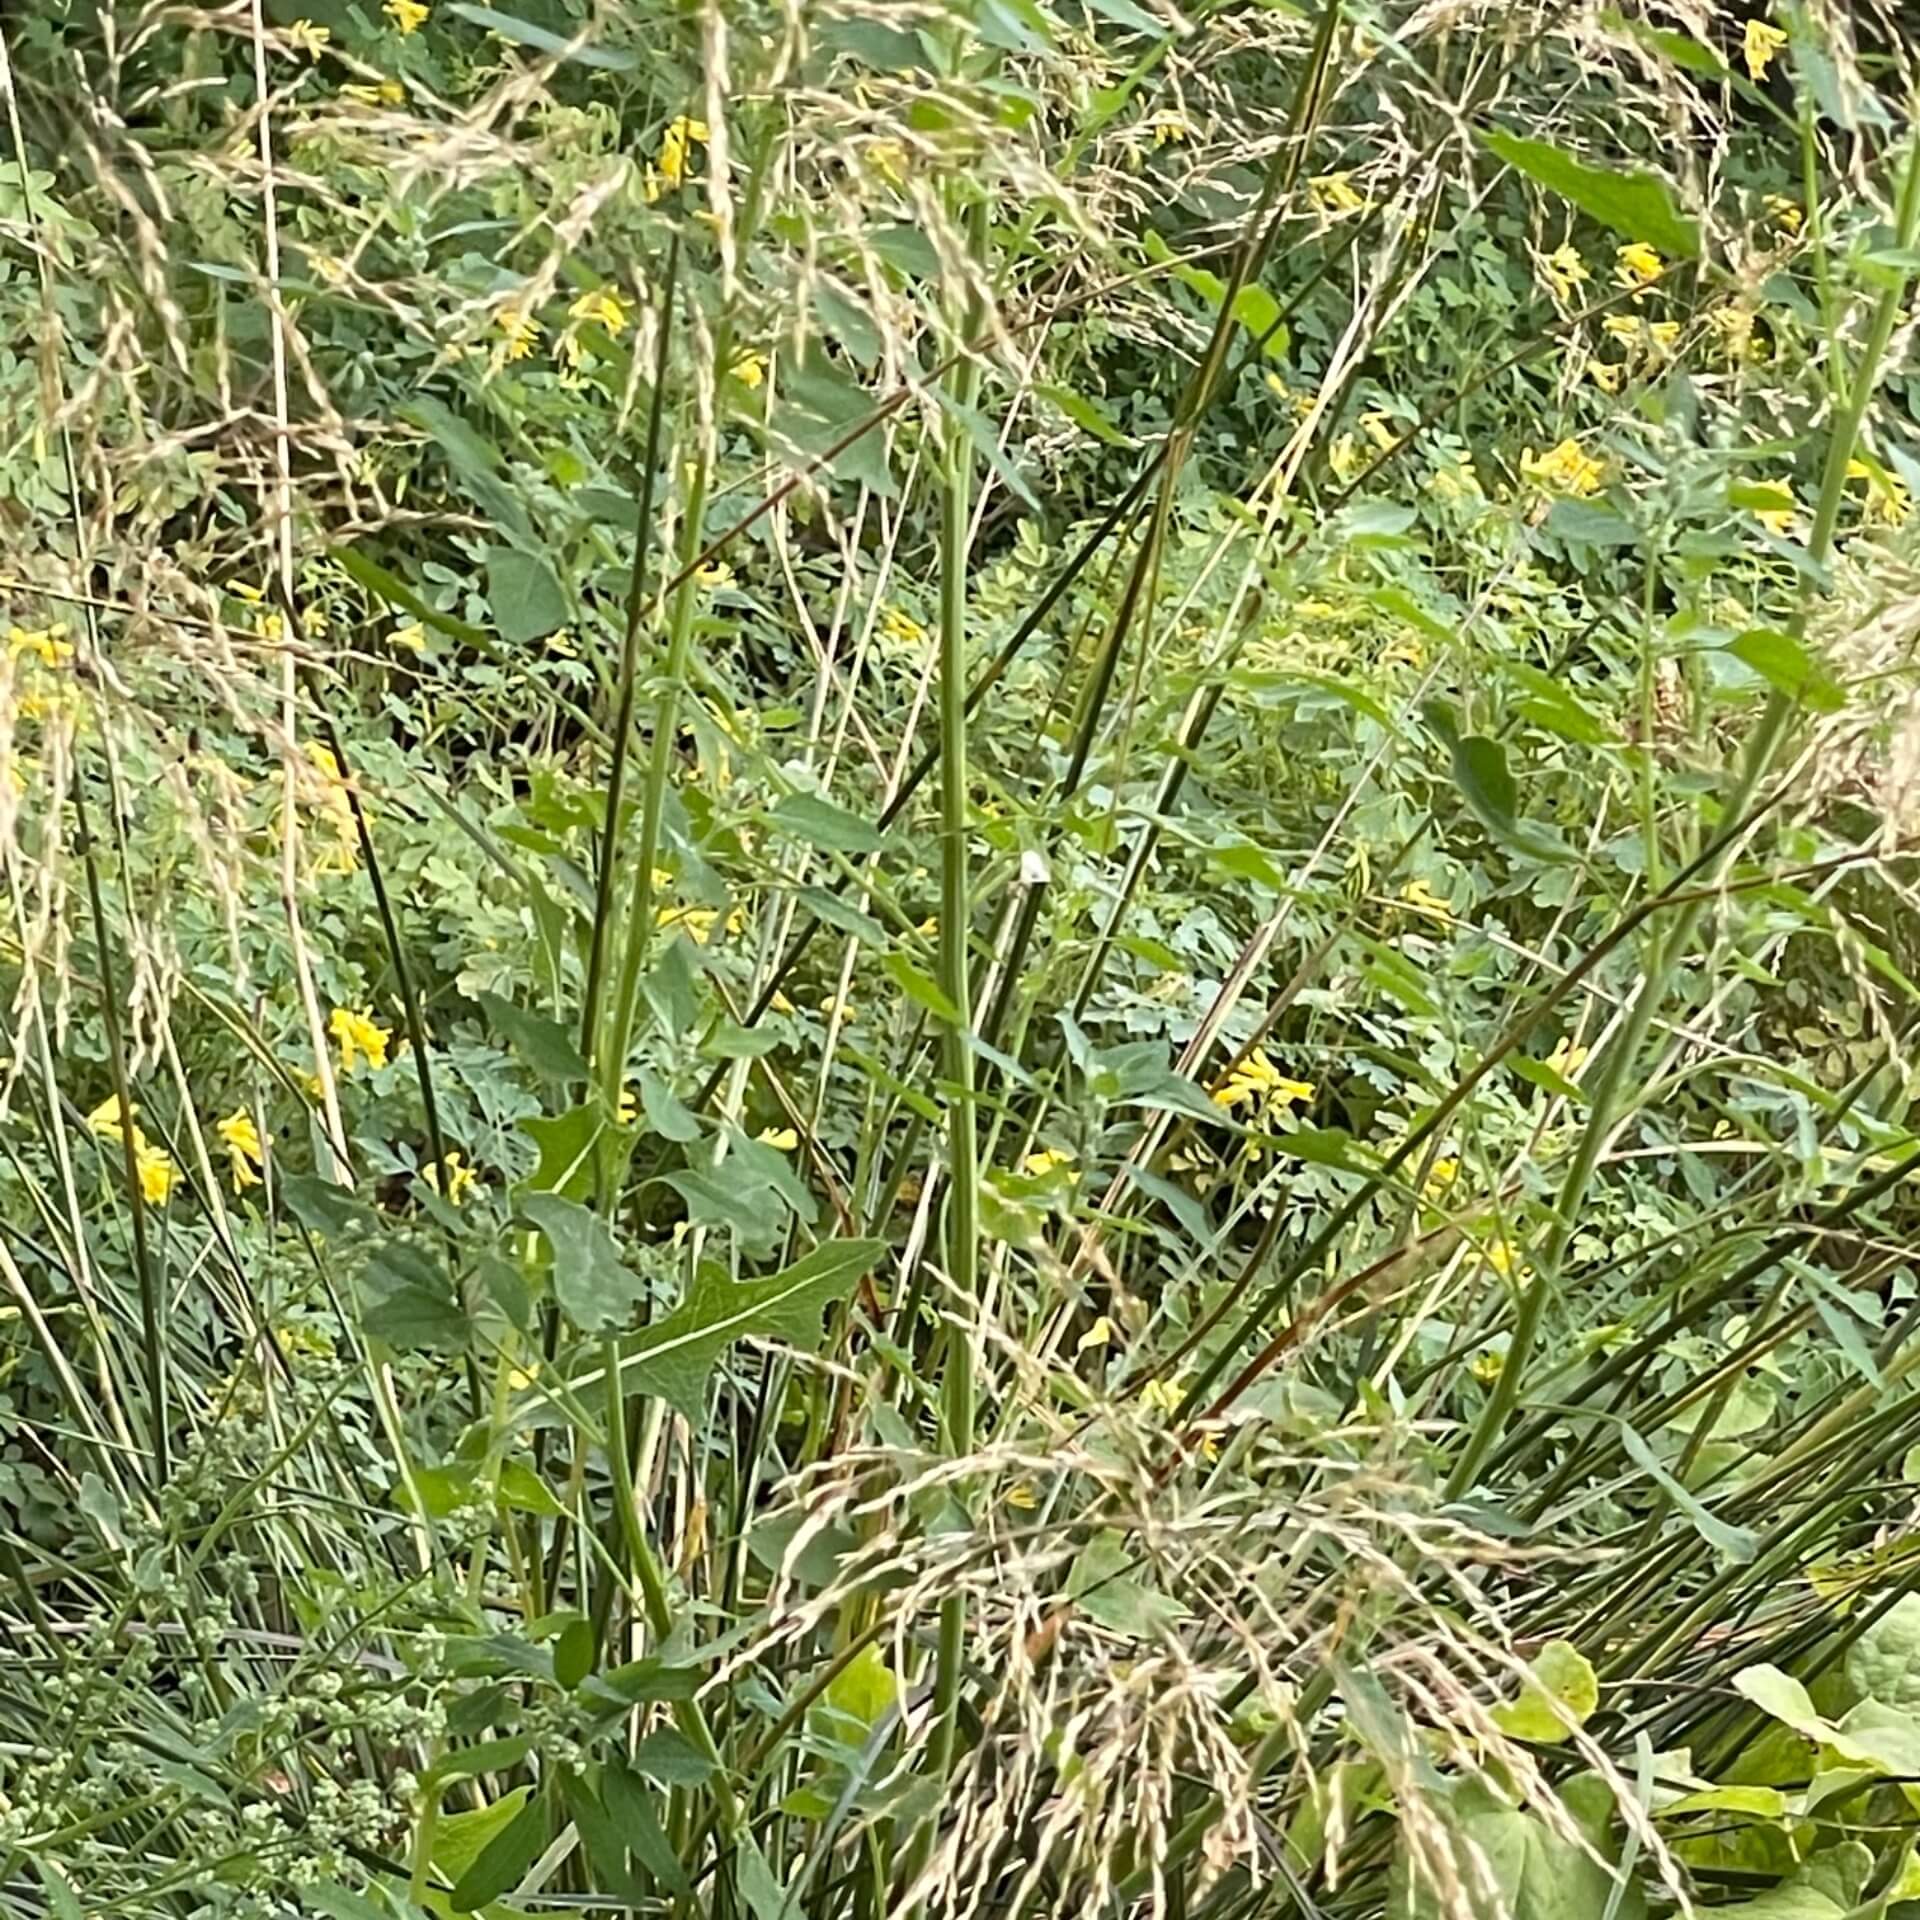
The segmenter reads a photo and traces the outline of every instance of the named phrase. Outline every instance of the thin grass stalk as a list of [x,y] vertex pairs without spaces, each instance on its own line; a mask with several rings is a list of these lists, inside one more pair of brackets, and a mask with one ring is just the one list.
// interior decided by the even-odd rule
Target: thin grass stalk
[[[975,1059],[971,1043],[969,815],[967,623],[974,454],[963,417],[972,410],[978,385],[977,363],[969,357],[958,361],[949,384],[956,412],[946,423],[941,530],[938,675],[939,681],[941,872],[940,979],[953,1008],[942,1038],[949,1157],[946,1250],[948,1284],[958,1308],[948,1330],[942,1385],[942,1421],[947,1451],[957,1459],[972,1452],[975,1420],[973,1318],[979,1296],[980,1176],[975,1107]],[[933,1771],[943,1777],[950,1772],[956,1746],[967,1620],[965,1596],[956,1590],[942,1601],[934,1701]],[[980,198],[969,214],[970,244],[977,259],[985,249],[989,208]]]
[[[1557,1289],[1567,1247],[1576,1229],[1582,1204],[1618,1115],[1621,1097],[1676,968],[1692,948],[1693,935],[1706,903],[1704,898],[1683,907],[1660,939],[1638,994],[1589,1091],[1590,1109],[1518,1309],[1506,1354],[1485,1408],[1469,1429],[1445,1487],[1453,1499],[1470,1489],[1516,1406],[1548,1299]],[[1900,267],[1883,290],[1829,446],[1808,545],[1812,565],[1821,569],[1831,556],[1848,470],[1893,331],[1903,311],[1909,274]],[[1722,801],[1723,817],[1740,817],[1768,773],[1799,702],[1797,696],[1777,689],[1770,694]],[[1920,140],[1910,145],[1898,206],[1896,249],[1904,256],[1920,234]],[[1814,589],[1807,589],[1788,627],[1796,641],[1805,637]]]
[[602,831],[595,888],[595,907],[581,1011],[580,1049],[591,1068],[601,1021],[600,999],[609,931],[614,917],[614,875],[638,681],[639,642],[645,608],[645,586],[665,402],[680,253],[678,232],[670,240],[662,293],[645,446],[637,493],[634,534],[635,546],[626,607],[606,789],[606,815]]

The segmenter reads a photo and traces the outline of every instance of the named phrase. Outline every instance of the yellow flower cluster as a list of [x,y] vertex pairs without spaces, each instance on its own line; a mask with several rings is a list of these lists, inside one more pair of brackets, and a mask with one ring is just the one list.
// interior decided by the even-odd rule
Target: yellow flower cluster
[[1743,32],[1743,57],[1750,77],[1757,82],[1765,78],[1770,64],[1787,43],[1788,36],[1784,31],[1754,16],[1746,21]]
[[1621,285],[1636,289],[1636,294],[1658,281],[1665,272],[1665,261],[1655,249],[1643,242],[1632,242],[1617,249],[1617,277]]
[[1588,497],[1599,490],[1605,479],[1605,465],[1597,458],[1586,453],[1574,438],[1567,438],[1547,453],[1538,455],[1529,450],[1522,455],[1521,468],[1525,475],[1550,490],[1576,497]]
[[1315,1084],[1284,1077],[1262,1048],[1256,1048],[1232,1068],[1223,1083],[1212,1091],[1211,1099],[1227,1111],[1246,1106],[1249,1120],[1313,1100],[1317,1092]]
[[97,1136],[118,1145],[130,1138],[135,1157],[135,1168],[143,1199],[149,1205],[160,1206],[167,1202],[179,1177],[178,1168],[165,1151],[150,1142],[133,1119],[138,1110],[123,1118],[118,1094],[110,1096],[87,1116],[87,1126]]
[[1310,178],[1308,182],[1309,198],[1315,210],[1332,217],[1341,217],[1366,211],[1370,202],[1353,186],[1350,172],[1343,171]]
[[644,196],[649,203],[657,201],[662,192],[677,189],[687,177],[693,146],[706,144],[712,135],[706,122],[683,114],[675,118],[665,129],[654,163],[647,171],[644,182]]
[[[458,1207],[478,1184],[477,1170],[465,1163],[461,1149],[448,1148],[445,1157],[446,1182],[444,1196],[450,1205]],[[421,1169],[421,1176],[427,1185],[437,1193],[441,1192],[441,1167],[430,1164]]]
[[216,1123],[216,1132],[228,1151],[231,1179],[236,1194],[260,1183],[264,1162],[264,1147],[254,1119],[244,1108],[238,1110]]
[[419,0],[385,0],[381,10],[392,21],[400,36],[410,36],[418,31],[430,16],[430,7]]
[[353,1073],[360,1059],[364,1058],[370,1070],[382,1070],[387,1064],[392,1031],[378,1023],[369,1012],[360,1012],[337,1006],[330,1015],[329,1031],[340,1051],[342,1071]]

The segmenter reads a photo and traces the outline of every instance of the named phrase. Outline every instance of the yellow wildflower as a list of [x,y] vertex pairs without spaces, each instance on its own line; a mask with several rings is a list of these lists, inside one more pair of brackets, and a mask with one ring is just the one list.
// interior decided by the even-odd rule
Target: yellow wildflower
[[1792,531],[1798,508],[1798,504],[1790,486],[1784,483],[1769,483],[1769,493],[1778,496],[1779,505],[1751,507],[1754,517],[1769,531],[1777,536],[1786,537]]
[[376,85],[360,84],[345,84],[340,89],[341,95],[365,106],[398,106],[404,103],[406,96],[404,85],[395,80],[385,80]]
[[690,149],[693,144],[707,142],[711,131],[703,121],[681,115],[671,122],[664,132],[656,163],[660,177],[669,188],[678,187],[686,177]]
[[886,182],[897,187],[903,185],[908,165],[908,151],[904,143],[896,139],[882,138],[868,142],[863,151],[868,166]]
[[1755,316],[1751,311],[1730,304],[1709,308],[1703,317],[1725,359],[1735,362],[1759,357],[1754,334]]
[[[450,1205],[457,1207],[462,1204],[466,1196],[478,1183],[474,1169],[464,1163],[462,1151],[450,1147],[445,1154],[446,1185],[444,1196]],[[440,1166],[428,1165],[421,1169],[421,1176],[427,1185],[437,1193],[441,1191]]]
[[329,1031],[339,1047],[343,1072],[353,1072],[359,1059],[364,1057],[372,1070],[379,1070],[387,1065],[391,1030],[382,1026],[368,1013],[360,1013],[344,1007],[335,1007],[330,1016]]
[[143,1198],[148,1205],[158,1206],[166,1203],[178,1178],[178,1167],[163,1150],[143,1141],[137,1146],[136,1169]]
[[663,930],[676,927],[682,929],[699,945],[704,947],[709,943],[715,923],[719,917],[717,909],[681,906],[668,906],[660,908],[656,915],[656,925]]
[[696,570],[694,577],[696,583],[711,590],[727,588],[734,584],[735,576],[732,568],[726,562],[717,560]]
[[1423,1184],[1422,1197],[1430,1205],[1438,1204],[1457,1179],[1460,1171],[1460,1162],[1456,1157],[1442,1156],[1435,1159]]
[[1176,111],[1169,110],[1156,113],[1148,121],[1148,128],[1152,132],[1156,149],[1171,143],[1182,142],[1190,136],[1191,128],[1184,115]]
[[795,1129],[788,1127],[769,1127],[761,1130],[756,1137],[759,1142],[782,1152],[790,1152],[796,1150],[799,1144],[799,1137]]
[[733,377],[750,390],[757,390],[763,385],[765,373],[765,362],[763,357],[756,353],[748,353],[736,362],[732,370]]
[[1577,288],[1588,279],[1588,271],[1580,253],[1569,243],[1564,243],[1542,262],[1542,271],[1556,297],[1564,303],[1571,303]]
[[1572,1081],[1576,1079],[1589,1056],[1590,1049],[1574,1043],[1564,1035],[1556,1044],[1546,1059],[1545,1064],[1565,1079]]
[[1643,242],[1631,242],[1617,249],[1617,277],[1622,285],[1642,289],[1655,283],[1665,271],[1665,262],[1655,249]]
[[1496,1235],[1489,1238],[1482,1251],[1483,1262],[1503,1279],[1523,1280],[1530,1276],[1531,1268],[1521,1261],[1512,1243],[1504,1235]]
[[288,38],[296,48],[311,58],[317,58],[330,41],[331,33],[329,28],[302,18],[294,21],[285,30]]
[[236,1192],[242,1192],[260,1182],[260,1172],[264,1164],[264,1147],[254,1119],[244,1108],[238,1110],[216,1123],[216,1132],[228,1151],[232,1183]]
[[516,306],[508,306],[496,314],[495,323],[505,337],[503,351],[505,360],[517,361],[531,354],[543,330],[539,322]]
[[65,625],[57,624],[44,629],[30,630],[15,626],[10,627],[8,637],[9,654],[16,659],[24,655],[30,656],[47,668],[57,668],[72,659],[74,647],[61,637],[66,631]]
[[[121,1140],[124,1126],[119,1096],[113,1093],[86,1116],[86,1126],[97,1136],[116,1143]],[[137,1115],[137,1105],[131,1111]],[[136,1128],[136,1141],[140,1138]]]
[[1416,878],[1406,884],[1402,891],[1401,898],[1417,910],[1450,919],[1452,910],[1448,902],[1432,890],[1424,880]]
[[1309,195],[1315,210],[1336,217],[1365,211],[1369,204],[1353,185],[1350,172],[1343,171],[1310,178],[1308,184]]
[[[1044,1178],[1059,1169],[1071,1167],[1076,1157],[1069,1149],[1045,1148],[1030,1153],[1021,1161],[1021,1172],[1029,1177]],[[1068,1175],[1070,1180],[1078,1180],[1076,1173]]]
[[1076,1343],[1076,1352],[1083,1353],[1106,1347],[1113,1341],[1115,1330],[1112,1320],[1107,1315],[1100,1315]]
[[1909,490],[1898,477],[1880,465],[1855,458],[1848,461],[1846,478],[1866,481],[1867,487],[1865,517],[1868,521],[1897,526],[1904,521],[1911,505]]
[[1140,1391],[1140,1403],[1150,1411],[1172,1414],[1178,1409],[1185,1397],[1183,1390],[1171,1379],[1156,1377],[1148,1381]]
[[1763,204],[1776,226],[1782,231],[1789,234],[1797,234],[1803,225],[1804,213],[1800,205],[1789,197],[1777,194],[1769,194],[1764,197]]
[[1522,473],[1550,490],[1577,497],[1587,497],[1598,491],[1605,480],[1605,468],[1601,461],[1583,451],[1576,440],[1569,437],[1545,454],[1537,456],[1529,449],[1520,462]]
[[1588,357],[1585,368],[1586,374],[1601,391],[1611,395],[1619,392],[1628,369],[1625,363],[1611,363]]
[[411,36],[427,21],[431,8],[420,0],[385,0],[381,10],[392,20],[397,31],[403,36]]
[[1005,1497],[1007,1505],[1021,1511],[1032,1511],[1038,1504],[1037,1495],[1030,1481],[1023,1479],[1015,1482],[1008,1488]]
[[389,636],[391,643],[416,654],[424,652],[426,644],[425,626],[417,619],[397,626]]
[[1742,51],[1745,64],[1751,78],[1756,81],[1764,79],[1771,63],[1786,44],[1788,37],[1785,32],[1755,16],[1747,20],[1744,25]]
[[923,625],[897,606],[889,606],[883,610],[880,629],[884,639],[904,647],[919,647],[927,641],[927,632]]
[[1256,1049],[1232,1068],[1224,1083],[1213,1091],[1211,1096],[1215,1103],[1228,1110],[1249,1104],[1258,1111],[1311,1101],[1318,1091],[1312,1083],[1290,1079],[1280,1073],[1262,1047]]
[[611,336],[617,336],[629,322],[628,308],[619,293],[611,288],[600,288],[581,294],[572,304],[568,312],[575,321],[597,323]]
[[637,1099],[632,1089],[622,1085],[618,1096],[617,1111],[617,1121],[620,1126],[630,1128],[637,1123],[639,1111]]

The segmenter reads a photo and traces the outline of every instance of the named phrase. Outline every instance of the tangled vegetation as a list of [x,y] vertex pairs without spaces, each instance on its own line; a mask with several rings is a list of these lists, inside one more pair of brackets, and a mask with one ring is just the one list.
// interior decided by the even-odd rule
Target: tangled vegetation
[[1920,547],[1920,162],[1910,24],[1896,10],[1760,1],[1309,0],[22,0],[0,19],[0,1697],[0,1912],[17,1920],[624,1915],[1628,1920],[1707,1909],[1779,1920],[1920,1914],[1920,1272],[1916,1268]]

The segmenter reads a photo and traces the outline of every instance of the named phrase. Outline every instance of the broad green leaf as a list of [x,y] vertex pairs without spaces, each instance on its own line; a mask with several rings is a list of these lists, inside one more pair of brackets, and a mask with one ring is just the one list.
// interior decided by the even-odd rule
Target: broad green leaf
[[486,632],[439,610],[390,571],[352,547],[334,547],[330,554],[336,564],[369,593],[454,639],[471,646],[483,647],[490,642]]
[[1680,1483],[1637,1432],[1623,1421],[1618,1428],[1623,1446],[1629,1457],[1659,1484],[1676,1507],[1705,1539],[1730,1560],[1743,1564],[1753,1559],[1759,1548],[1758,1537],[1749,1530],[1722,1520]]
[[871,1728],[893,1707],[899,1692],[896,1676],[876,1646],[868,1642],[829,1684],[825,1698],[833,1708],[866,1728]]
[[642,1108],[653,1131],[665,1138],[682,1143],[698,1140],[703,1133],[699,1118],[679,1100],[666,1080],[652,1068],[642,1070],[639,1081]]
[[886,844],[884,836],[865,820],[819,795],[798,791],[781,799],[771,815],[779,826],[809,844],[832,851],[853,855],[875,852]]
[[447,10],[461,18],[516,45],[527,47],[541,54],[580,65],[612,71],[630,71],[640,64],[637,54],[627,50],[575,44],[573,35],[563,35],[518,17],[463,0],[454,0]]
[[767,1278],[736,1282],[706,1262],[698,1268],[687,1298],[670,1315],[622,1341],[621,1378],[628,1392],[658,1396],[697,1422],[703,1409],[707,1377],[727,1349],[742,1339],[778,1339],[796,1347],[809,1348],[819,1339],[821,1315],[828,1304],[842,1298],[887,1249],[880,1240],[829,1240],[789,1268]]
[[279,1198],[300,1223],[314,1233],[329,1238],[342,1238],[374,1230],[378,1223],[373,1211],[353,1196],[351,1190],[314,1175],[298,1173],[281,1176]]
[[381,1244],[369,1259],[362,1277],[363,1323],[368,1333],[402,1351],[425,1349],[456,1352],[466,1341],[469,1317],[454,1296],[450,1280],[438,1252],[417,1241],[395,1239]]
[[590,1190],[593,1173],[593,1153],[596,1144],[608,1130],[598,1106],[588,1102],[556,1116],[534,1116],[521,1119],[519,1126],[534,1142],[539,1154],[536,1169],[524,1185],[531,1191],[557,1193],[569,1198],[579,1198]]
[[522,499],[509,482],[507,465],[501,453],[468,419],[431,394],[417,394],[396,410],[400,418],[422,429],[445,461],[456,484],[493,522],[529,551],[536,550],[539,540]]
[[1840,1920],[1854,1909],[1873,1866],[1873,1854],[1859,1841],[1847,1840],[1816,1854],[1789,1879],[1751,1899],[1713,1908],[1716,1919],[1735,1920]]
[[521,1195],[520,1211],[545,1235],[551,1248],[553,1284],[560,1306],[575,1326],[588,1333],[611,1332],[626,1324],[646,1290],[644,1282],[621,1262],[616,1244],[604,1220],[578,1203],[551,1192],[531,1192]]
[[947,1026],[963,1025],[959,1010],[942,986],[896,949],[882,959],[883,970],[909,997]]
[[[1290,334],[1281,319],[1280,303],[1260,285],[1250,283],[1242,286],[1233,299],[1232,316],[1260,344],[1264,355],[1283,360],[1290,350]],[[1226,301],[1229,283],[1205,269],[1178,260],[1161,235],[1149,228],[1143,241],[1147,255],[1155,264],[1168,266],[1175,278],[1218,311]]]
[[1038,396],[1052,403],[1077,425],[1103,443],[1119,447],[1131,447],[1137,444],[1134,438],[1120,430],[1099,406],[1085,396],[1061,385],[1039,385],[1034,390]]
[[1507,762],[1505,749],[1499,741],[1485,735],[1460,735],[1452,743],[1452,768],[1454,781],[1475,817],[1496,837],[1537,858],[1556,861],[1568,858],[1568,849],[1545,829],[1517,818],[1518,788]]
[[660,1728],[644,1737],[633,1750],[631,1762],[636,1770],[663,1786],[700,1786],[714,1772],[714,1762],[685,1735],[670,1727]]
[[[1861,1632],[1848,1649],[1844,1661],[1847,1678],[1859,1693],[1892,1708],[1920,1714],[1920,1594],[1906,1593]],[[1867,1595],[1859,1602],[1863,1611],[1870,1612],[1875,1602]]]
[[559,1517],[567,1511],[532,1468],[521,1461],[506,1461],[500,1468],[498,1480],[498,1497],[501,1504],[519,1511],[529,1512],[548,1517]]
[[1837,712],[1846,705],[1844,692],[1804,642],[1787,633],[1765,629],[1750,629],[1733,640],[1726,649],[1774,688],[1818,712]]
[[1760,1663],[1741,1670],[1733,1677],[1733,1689],[1765,1712],[1807,1738],[1821,1741],[1831,1730],[1831,1725],[1818,1710],[1801,1682],[1769,1663]]
[[444,1754],[424,1777],[428,1788],[517,1765],[531,1751],[532,1737],[523,1734],[483,1742]]
[[435,1867],[451,1881],[457,1881],[478,1858],[485,1847],[517,1817],[530,1797],[531,1787],[518,1787],[489,1806],[452,1814],[442,1814],[434,1830],[432,1856]]
[[[1618,1886],[1614,1871],[1573,1840],[1554,1830],[1543,1817],[1505,1803],[1480,1779],[1467,1779],[1423,1798],[1418,1819],[1402,1819],[1386,1907],[1387,1920],[1594,1920],[1643,1920],[1646,1900],[1635,1885]],[[1438,1891],[1444,1885],[1460,1889],[1459,1904]],[[1607,1839],[1604,1831],[1588,1835],[1598,1847]],[[1577,1819],[1570,1807],[1563,1818]]]
[[587,1068],[569,1034],[557,1021],[518,1007],[493,992],[483,991],[475,996],[493,1030],[505,1038],[516,1054],[542,1079],[562,1083],[586,1078]]
[[660,1824],[656,1807],[660,1797],[659,1790],[625,1765],[609,1767],[602,1776],[601,1792],[605,1805],[621,1831],[632,1857],[666,1894],[679,1898],[691,1890],[677,1857]]
[[1644,242],[1672,258],[1693,259],[1701,252],[1698,224],[1675,209],[1668,185],[1652,173],[1596,167],[1549,143],[1493,130],[1482,135],[1483,144],[1499,158],[1550,191],[1567,200],[1630,241]]
[[548,1837],[548,1821],[543,1801],[531,1798],[510,1821],[487,1841],[469,1867],[459,1876],[448,1899],[454,1913],[471,1913],[517,1886],[543,1850]]
[[1189,1609],[1176,1598],[1161,1593],[1149,1583],[1150,1566],[1119,1530],[1107,1529],[1095,1535],[1072,1564],[1066,1591],[1084,1615],[1115,1631],[1140,1638],[1156,1638],[1175,1622],[1188,1616]]
[[1531,1677],[1514,1703],[1496,1708],[1492,1717],[1501,1730],[1518,1739],[1549,1745],[1564,1741],[1591,1716],[1599,1702],[1599,1683],[1592,1664],[1570,1641],[1550,1640],[1530,1664]]
[[496,546],[489,549],[486,558],[489,603],[497,630],[506,641],[520,645],[541,639],[565,625],[569,617],[568,597],[553,567],[545,557],[512,547]]

